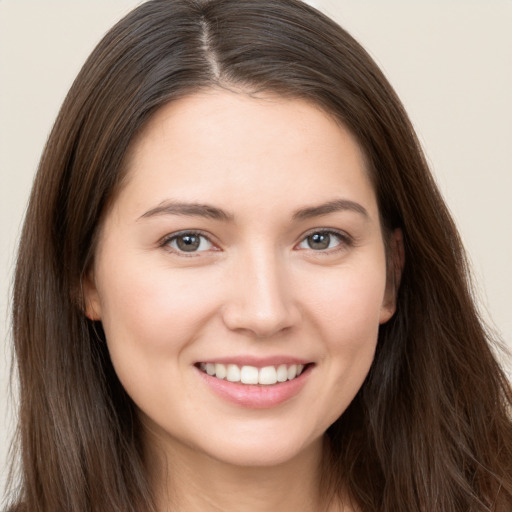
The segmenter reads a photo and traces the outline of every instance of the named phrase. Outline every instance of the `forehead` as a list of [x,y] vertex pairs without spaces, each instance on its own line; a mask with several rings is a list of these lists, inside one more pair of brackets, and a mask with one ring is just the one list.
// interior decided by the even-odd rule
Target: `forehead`
[[196,93],[161,107],[133,142],[126,164],[127,177],[123,192],[131,197],[131,204],[165,201],[170,196],[192,201],[228,201],[235,207],[239,198],[242,207],[249,196],[260,206],[264,203],[275,204],[279,200],[284,209],[288,198],[293,202],[312,203],[324,201],[327,196],[353,195],[375,209],[374,195],[361,148],[350,132],[319,107],[305,100],[285,98],[276,95],[254,96],[222,90],[213,89]]

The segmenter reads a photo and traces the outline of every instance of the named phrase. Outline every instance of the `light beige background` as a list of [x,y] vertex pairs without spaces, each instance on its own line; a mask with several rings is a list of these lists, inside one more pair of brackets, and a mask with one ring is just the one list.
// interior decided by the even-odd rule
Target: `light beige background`
[[[482,308],[512,348],[512,239],[511,235],[512,205],[512,0],[411,0],[407,1],[349,0],[310,1],[334,17],[365,46],[381,66],[403,100],[423,143],[434,173],[459,226],[472,261]],[[45,140],[64,96],[84,60],[104,32],[125,13],[140,2],[129,0],[0,0],[0,393],[0,486],[5,479],[6,455],[13,424],[12,406],[8,407],[8,379],[10,355],[8,325],[9,292],[18,234],[33,176]]]

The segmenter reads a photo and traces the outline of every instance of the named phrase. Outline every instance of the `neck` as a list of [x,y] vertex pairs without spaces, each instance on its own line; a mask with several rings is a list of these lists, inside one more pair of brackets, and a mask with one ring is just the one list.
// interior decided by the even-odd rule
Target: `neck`
[[255,512],[274,510],[289,512],[300,510],[304,512],[331,512],[339,510],[334,500],[328,499],[329,494],[323,483],[322,474],[323,441],[320,439],[300,453],[293,459],[275,466],[263,467],[234,466],[215,459],[181,444],[172,446],[152,443],[153,448],[147,450],[147,460],[158,512]]

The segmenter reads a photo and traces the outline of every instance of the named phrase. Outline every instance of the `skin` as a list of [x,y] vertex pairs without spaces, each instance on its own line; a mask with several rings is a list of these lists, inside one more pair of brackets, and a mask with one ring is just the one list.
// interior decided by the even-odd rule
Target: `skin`
[[[145,432],[148,467],[160,509],[196,511],[321,510],[320,473],[324,432],[344,411],[361,386],[373,360],[379,324],[388,321],[395,311],[393,287],[387,283],[386,257],[376,198],[358,145],[350,133],[317,107],[304,101],[273,96],[260,97],[214,89],[192,95],[160,108],[133,144],[127,163],[127,180],[103,222],[94,263],[86,285],[87,316],[102,321],[112,361],[123,386],[139,408]],[[227,357],[298,357],[312,363],[299,392],[284,403],[268,408],[241,407],[215,394],[205,382],[196,364],[206,360],[220,361]],[[170,202],[209,204],[224,211],[227,218],[171,211]],[[175,233],[187,231],[204,234],[197,252],[181,252]],[[335,211],[293,215],[298,211],[339,200],[350,201]],[[311,244],[310,234],[332,231],[327,250]],[[399,232],[392,235],[391,247],[400,243]],[[337,510],[340,503],[332,503],[330,510]]]

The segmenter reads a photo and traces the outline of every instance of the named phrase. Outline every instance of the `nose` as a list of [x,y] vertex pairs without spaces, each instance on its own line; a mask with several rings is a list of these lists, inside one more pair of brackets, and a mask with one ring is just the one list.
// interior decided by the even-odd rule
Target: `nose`
[[225,325],[231,330],[246,333],[258,338],[266,338],[274,336],[295,326],[299,323],[301,316],[299,308],[294,296],[293,283],[286,263],[271,251],[258,250],[250,253],[241,254],[238,261],[233,265],[232,273],[227,282],[228,290],[227,294],[229,298],[224,305],[222,314]]

